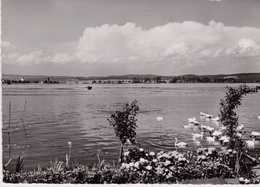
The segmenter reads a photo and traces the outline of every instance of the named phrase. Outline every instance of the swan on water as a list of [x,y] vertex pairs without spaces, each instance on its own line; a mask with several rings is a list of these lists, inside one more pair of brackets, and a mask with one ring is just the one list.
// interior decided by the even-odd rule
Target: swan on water
[[218,117],[216,117],[211,119],[214,121],[220,121],[220,118]]
[[243,136],[243,134],[239,132],[238,131],[236,135],[240,138],[244,137]]
[[251,131],[251,135],[257,137],[255,136],[260,136],[260,132],[253,131],[252,133]]
[[201,125],[200,128],[205,130],[205,128],[206,130],[208,126],[204,125]]
[[187,147],[188,144],[184,142],[181,142],[177,143],[177,138],[175,138],[175,147],[181,147],[179,148]]
[[195,133],[194,135],[192,132],[193,140],[194,140],[198,138],[201,138],[201,140],[204,134],[204,132],[199,133],[201,134]]
[[206,140],[210,143],[214,143],[215,141],[215,137],[213,137],[209,136],[211,137],[206,137]]
[[158,121],[163,121],[163,115],[162,115],[158,117],[156,117],[157,122]]
[[228,141],[226,140],[231,139],[227,136],[225,135],[223,136],[218,140],[223,141]]
[[197,121],[195,117],[191,118],[188,119],[189,123],[195,123]]
[[228,128],[226,126],[222,126],[218,129],[222,130],[226,130]]
[[221,135],[223,132],[218,130],[219,131],[214,131],[212,134],[212,136],[217,136],[217,137]]
[[245,127],[243,126],[245,125],[241,124],[237,126],[236,130],[241,130]]
[[209,132],[213,132],[214,130],[214,128],[209,126],[206,127],[206,128]]
[[251,140],[249,140],[245,141],[246,147],[253,149],[255,148],[255,139]]
[[206,114],[206,118],[212,118],[213,116],[209,114]]
[[194,126],[190,123],[187,125],[182,126],[186,129],[190,129]]

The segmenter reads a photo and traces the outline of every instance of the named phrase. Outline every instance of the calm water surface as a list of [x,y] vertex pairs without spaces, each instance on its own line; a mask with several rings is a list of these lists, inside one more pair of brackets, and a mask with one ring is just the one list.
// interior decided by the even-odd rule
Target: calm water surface
[[[200,117],[199,112],[205,112],[216,116],[219,112],[219,107],[220,99],[224,98],[227,84],[138,84],[116,85],[93,85],[93,90],[88,90],[81,84],[42,85],[38,84],[32,85],[2,85],[2,92],[3,97],[2,106],[2,114],[3,125],[2,129],[3,137],[3,162],[6,163],[8,159],[8,128],[9,100],[11,103],[11,148],[12,158],[17,158],[19,154],[25,154],[25,169],[30,169],[37,168],[38,164],[43,167],[50,166],[50,162],[56,159],[63,160],[68,152],[68,141],[72,141],[72,158],[83,164],[93,163],[97,163],[97,150],[102,149],[101,157],[110,162],[117,159],[119,145],[117,138],[114,137],[114,133],[107,120],[114,111],[122,109],[125,103],[137,100],[140,104],[140,110],[137,123],[138,127],[137,131],[138,139],[141,143],[142,147],[156,151],[163,150],[174,150],[175,136],[180,141],[184,141],[192,145],[192,138],[191,133],[198,133],[199,129],[184,129],[183,126],[188,124],[188,118],[195,117],[203,124],[212,126],[217,129],[220,124]],[[256,117],[260,115],[260,94],[253,94],[245,97],[240,107],[237,111],[239,115],[239,123],[243,123],[248,131],[256,130],[260,130],[260,120]],[[156,116],[164,115],[163,123],[156,121]],[[23,118],[25,128],[28,135],[26,137],[22,122]],[[24,104],[27,99],[26,109],[23,117]],[[239,84],[232,84],[234,88]],[[249,86],[256,86],[256,84],[249,84]]]

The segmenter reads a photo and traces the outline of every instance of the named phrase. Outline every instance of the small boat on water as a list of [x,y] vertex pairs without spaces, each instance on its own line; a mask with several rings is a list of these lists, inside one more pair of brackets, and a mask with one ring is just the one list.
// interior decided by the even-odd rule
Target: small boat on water
[[90,90],[92,89],[92,86],[86,86],[87,89]]

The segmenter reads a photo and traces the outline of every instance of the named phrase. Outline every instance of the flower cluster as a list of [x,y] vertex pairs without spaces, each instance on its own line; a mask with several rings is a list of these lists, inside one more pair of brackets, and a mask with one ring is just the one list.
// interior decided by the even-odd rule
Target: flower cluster
[[121,166],[121,170],[126,171],[133,171],[138,173],[141,181],[148,177],[152,181],[160,182],[173,181],[181,180],[185,178],[187,172],[189,171],[190,163],[189,159],[185,157],[185,155],[180,153],[176,151],[163,152],[163,151],[156,153],[152,151],[146,151],[142,148],[138,149],[130,149],[123,154],[123,162]]
[[200,168],[200,170],[203,176],[208,178],[213,177],[233,177],[234,175],[234,166],[236,151],[230,150],[232,149],[221,151],[223,152],[218,153],[216,148],[211,147],[209,148],[200,148],[197,150],[197,154],[198,154],[196,163],[198,168]]

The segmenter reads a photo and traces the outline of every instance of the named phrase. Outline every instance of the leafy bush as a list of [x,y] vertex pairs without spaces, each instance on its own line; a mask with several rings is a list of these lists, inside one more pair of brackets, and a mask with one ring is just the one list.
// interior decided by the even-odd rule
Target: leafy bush
[[226,127],[224,131],[224,135],[228,136],[230,141],[228,147],[231,149],[236,151],[236,157],[235,164],[233,165],[237,175],[238,177],[241,172],[246,172],[250,171],[250,168],[249,168],[244,164],[243,159],[243,155],[246,153],[244,143],[241,136],[239,136],[237,131],[238,123],[238,116],[235,111],[235,110],[241,103],[243,96],[250,94],[257,93],[260,87],[258,85],[254,88],[250,88],[250,87],[246,85],[242,85],[237,88],[228,87],[225,98],[224,100],[221,100],[220,107],[220,120],[224,127]]
[[136,130],[137,126],[135,117],[137,116],[139,109],[138,103],[136,100],[131,103],[132,104],[126,103],[122,111],[117,111],[110,116],[110,119],[108,119],[110,125],[113,126],[115,133],[115,134],[119,139],[121,143],[121,148],[119,157],[121,158],[118,160],[122,161],[122,157],[123,147],[124,144],[129,141],[130,143],[135,144],[136,142]]

